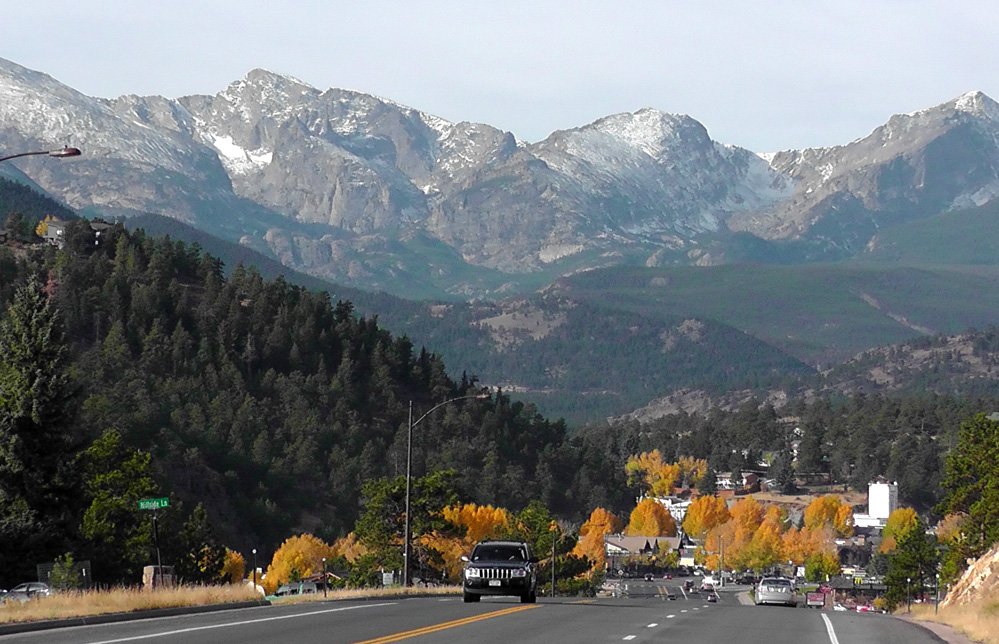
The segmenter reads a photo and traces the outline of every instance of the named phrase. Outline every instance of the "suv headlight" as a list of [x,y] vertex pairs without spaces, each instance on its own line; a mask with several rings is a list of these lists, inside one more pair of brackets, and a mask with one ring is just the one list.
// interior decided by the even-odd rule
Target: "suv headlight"
[[513,577],[526,577],[528,573],[527,569],[513,569],[511,573]]
[[464,572],[466,579],[477,578],[481,577],[481,571],[476,568],[466,568]]

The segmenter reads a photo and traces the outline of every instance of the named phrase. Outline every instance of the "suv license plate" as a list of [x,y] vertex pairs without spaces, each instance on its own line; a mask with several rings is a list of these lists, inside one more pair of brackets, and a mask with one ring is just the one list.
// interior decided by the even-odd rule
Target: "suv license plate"
[[489,580],[489,586],[494,587],[498,587],[502,585],[502,584],[501,580],[495,579],[491,580]]

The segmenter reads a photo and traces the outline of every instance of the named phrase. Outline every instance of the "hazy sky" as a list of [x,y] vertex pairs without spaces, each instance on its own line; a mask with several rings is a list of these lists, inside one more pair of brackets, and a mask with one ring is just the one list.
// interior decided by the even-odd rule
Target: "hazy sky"
[[930,107],[977,88],[999,101],[999,2],[956,0],[933,2],[914,0],[661,1],[657,2],[532,0],[451,1],[223,0],[68,1],[31,0],[5,6],[0,31],[0,56],[47,74],[90,96],[215,94],[257,66],[293,76],[321,89],[340,87],[372,93],[454,121],[479,121],[510,131],[525,141],[538,141],[554,130],[577,127],[609,114],[651,107],[667,112],[688,114],[705,125],[714,139],[761,152],[845,143],[866,135],[893,114]]

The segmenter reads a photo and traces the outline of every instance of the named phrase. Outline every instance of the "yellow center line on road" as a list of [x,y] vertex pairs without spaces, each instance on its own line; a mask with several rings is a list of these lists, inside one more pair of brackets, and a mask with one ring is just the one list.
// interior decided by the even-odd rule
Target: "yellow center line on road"
[[541,607],[537,605],[528,605],[515,607],[442,623],[412,630],[363,641],[354,644],[386,644],[418,636],[432,633],[508,614]]

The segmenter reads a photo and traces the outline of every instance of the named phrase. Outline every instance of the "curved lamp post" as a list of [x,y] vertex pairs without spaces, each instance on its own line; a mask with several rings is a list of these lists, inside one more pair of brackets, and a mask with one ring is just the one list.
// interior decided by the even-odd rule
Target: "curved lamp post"
[[469,399],[483,399],[490,398],[489,393],[475,395],[463,396],[446,400],[434,406],[414,422],[413,417],[413,401],[409,400],[409,417],[407,439],[406,474],[405,516],[404,531],[404,548],[403,587],[410,587],[410,530],[411,526],[410,515],[411,480],[412,439],[414,427],[422,421],[434,411],[443,406],[457,401]]
[[64,147],[65,148],[47,151],[41,151],[27,152],[1,157],[0,158],[0,162],[27,156],[42,155],[61,158],[80,156],[81,152],[78,148]]

